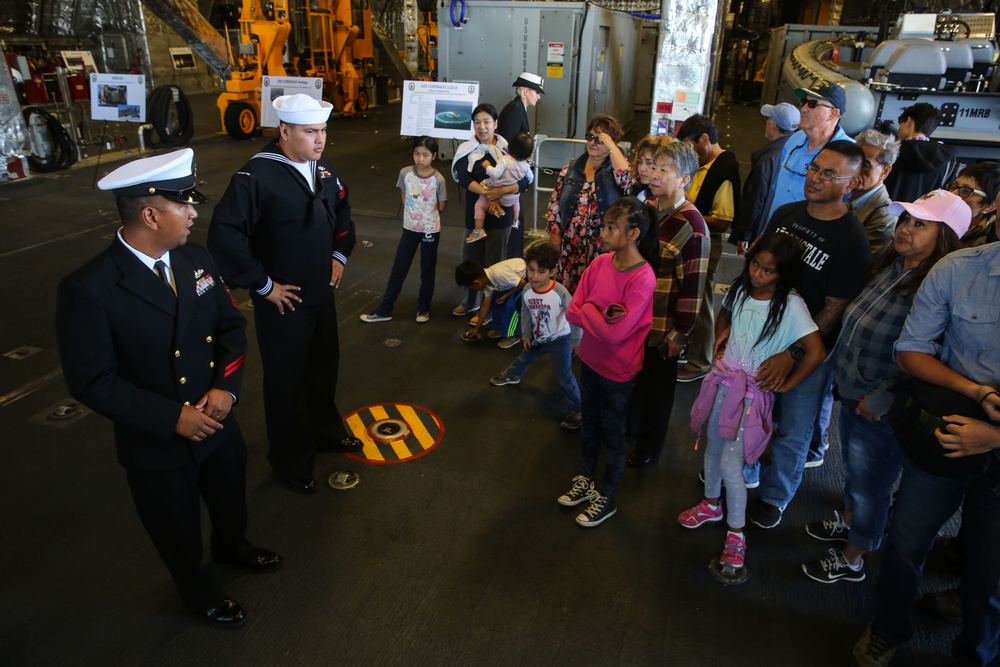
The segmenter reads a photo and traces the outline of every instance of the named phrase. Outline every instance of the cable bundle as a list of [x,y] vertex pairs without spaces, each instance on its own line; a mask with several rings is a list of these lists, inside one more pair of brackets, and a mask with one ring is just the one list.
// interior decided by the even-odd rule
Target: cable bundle
[[[77,148],[70,135],[59,119],[46,111],[36,107],[26,107],[23,111],[24,118],[30,132],[34,135],[36,126],[32,121],[32,116],[36,116],[44,121],[45,127],[51,142],[51,153],[44,156],[40,155],[36,152],[28,156],[28,163],[31,170],[42,173],[47,173],[59,171],[66,169],[73,165],[78,159],[78,153]],[[41,147],[33,145],[33,151],[38,151]]]
[[[188,99],[179,86],[168,85],[155,88],[147,100],[147,120],[153,127],[158,139],[154,140],[152,131],[147,130],[145,135],[147,143],[154,147],[169,147],[187,143],[192,137],[194,132],[193,113]],[[175,90],[177,98],[174,102]]]

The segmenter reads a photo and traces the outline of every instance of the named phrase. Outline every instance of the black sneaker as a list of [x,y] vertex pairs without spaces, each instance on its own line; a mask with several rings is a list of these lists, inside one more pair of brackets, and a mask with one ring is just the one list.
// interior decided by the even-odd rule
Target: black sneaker
[[587,509],[576,517],[576,521],[580,526],[587,527],[596,527],[605,521],[616,513],[616,504],[613,497],[606,497],[598,494],[588,507]]
[[859,582],[866,578],[863,561],[858,569],[851,568],[843,552],[833,549],[829,549],[830,556],[816,561],[802,564],[802,571],[810,578],[821,583],[832,583],[842,580],[846,581]]
[[507,375],[506,371],[504,371],[491,378],[490,383],[494,386],[503,386],[511,384],[519,384],[520,379],[513,379]]
[[594,481],[583,475],[579,475],[573,478],[573,486],[568,492],[560,496],[556,501],[563,506],[575,506],[587,501],[592,501],[600,494],[596,491]]
[[835,511],[834,520],[827,520],[809,523],[805,527],[805,531],[814,538],[821,541],[847,543],[850,527],[844,523],[840,514]]
[[779,508],[762,500],[757,505],[751,516],[751,521],[759,527],[766,529],[774,528],[780,523],[783,511]]
[[565,430],[578,430],[582,425],[582,414],[578,411],[569,411],[561,422],[560,427]]

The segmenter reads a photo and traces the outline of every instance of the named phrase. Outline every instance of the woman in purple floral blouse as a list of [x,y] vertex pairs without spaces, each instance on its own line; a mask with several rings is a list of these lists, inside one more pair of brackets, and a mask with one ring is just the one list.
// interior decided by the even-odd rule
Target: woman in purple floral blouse
[[556,279],[573,293],[586,267],[601,251],[600,233],[604,212],[618,198],[628,193],[634,185],[629,162],[617,144],[623,133],[618,121],[609,115],[599,114],[590,119],[586,132],[586,152],[562,169],[550,201],[547,215],[551,243],[561,251]]

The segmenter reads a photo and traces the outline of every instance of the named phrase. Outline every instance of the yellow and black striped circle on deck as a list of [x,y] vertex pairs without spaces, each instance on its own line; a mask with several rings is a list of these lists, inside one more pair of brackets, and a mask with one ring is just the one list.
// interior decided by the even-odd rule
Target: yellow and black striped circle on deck
[[[345,422],[353,435],[364,443],[363,451],[346,455],[358,461],[381,464],[404,462],[425,455],[440,443],[445,430],[443,422],[437,415],[423,407],[404,403],[369,405],[346,416]],[[391,439],[381,436],[385,432],[393,433],[392,429],[379,429],[380,425],[405,423],[405,428],[398,429],[399,439]]]

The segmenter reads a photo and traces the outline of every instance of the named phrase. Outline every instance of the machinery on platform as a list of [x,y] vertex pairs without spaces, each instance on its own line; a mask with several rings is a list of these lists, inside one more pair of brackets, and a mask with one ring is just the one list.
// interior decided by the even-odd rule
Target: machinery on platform
[[[229,44],[229,77],[224,80],[225,90],[217,100],[222,126],[232,138],[248,139],[257,128],[261,114],[262,77],[292,75],[323,78],[323,98],[332,102],[342,117],[349,117],[368,108],[368,94],[362,86],[365,73],[372,61],[373,53],[370,9],[362,0],[302,0],[300,6],[290,11],[289,0],[273,0],[262,5],[256,0],[242,0],[236,51]],[[297,55],[291,56],[292,72],[286,72],[285,63],[290,44],[297,45]],[[294,26],[290,12],[294,12]]]
[[900,17],[891,39],[878,43],[865,33],[825,37],[796,46],[782,65],[781,80],[774,101],[794,101],[794,90],[824,78],[845,88],[848,109],[840,125],[851,135],[887,123],[894,123],[903,109],[919,102],[927,102],[941,110],[942,118],[933,138],[958,147],[960,160],[995,159],[1000,145],[1000,87],[994,29],[994,14],[907,14]]

